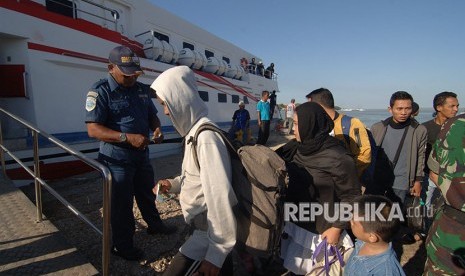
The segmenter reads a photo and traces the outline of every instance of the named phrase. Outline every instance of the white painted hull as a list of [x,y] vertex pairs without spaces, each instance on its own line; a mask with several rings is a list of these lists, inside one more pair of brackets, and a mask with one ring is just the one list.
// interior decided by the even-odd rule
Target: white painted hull
[[[85,97],[92,84],[107,75],[107,59],[109,51],[117,45],[124,44],[132,47],[143,54],[143,42],[138,34],[151,30],[155,30],[168,35],[171,44],[182,50],[183,42],[193,43],[198,51],[214,51],[216,57],[229,57],[232,65],[239,65],[241,57],[251,58],[255,56],[189,23],[162,9],[158,8],[143,0],[131,1],[131,5],[117,0],[102,0],[97,3],[116,10],[121,14],[117,24],[118,31],[114,31],[115,26],[107,21],[77,11],[78,19],[71,18],[51,13],[44,8],[45,0],[30,1],[32,0],[11,1],[0,1],[0,65],[20,64],[25,66],[26,97],[6,98],[0,96],[0,107],[24,119],[40,129],[77,148],[95,144],[87,136],[85,122]],[[262,90],[279,91],[276,81],[251,74],[244,74],[241,80],[196,71],[199,90],[208,92],[210,101],[206,102],[209,109],[209,116],[224,128],[229,127],[233,112],[239,107],[231,99],[238,96],[241,101],[246,97],[249,103],[246,107],[252,116],[252,121],[256,120],[255,104]],[[176,65],[141,57],[141,65],[146,73],[138,79],[144,83],[151,84],[160,73]],[[2,118],[3,136],[5,140],[19,140],[30,139],[28,130],[23,126]],[[156,103],[166,136],[173,137],[177,135],[172,126],[169,118],[162,114],[162,108]],[[152,146],[152,156],[161,156],[179,148],[178,143],[158,146]],[[77,8],[95,13],[107,19],[109,14],[76,0]],[[218,94],[227,94],[227,103],[218,103]],[[20,154],[28,155],[26,151]]]

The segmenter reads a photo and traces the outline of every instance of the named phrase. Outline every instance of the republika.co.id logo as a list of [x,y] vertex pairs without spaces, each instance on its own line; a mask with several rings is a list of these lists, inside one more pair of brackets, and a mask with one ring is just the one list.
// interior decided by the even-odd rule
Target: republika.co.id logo
[[393,203],[388,216],[383,216],[382,211],[386,205],[386,203],[382,203],[377,205],[367,202],[362,210],[357,202],[353,204],[340,202],[332,204],[326,203],[322,204],[316,203],[301,203],[297,204],[289,203],[284,203],[284,221],[293,221],[306,222],[315,221],[317,216],[323,215],[325,220],[331,223],[339,221],[340,222],[348,222],[354,217],[364,221],[388,221],[396,219],[400,221],[405,221],[405,218],[416,217],[414,218],[423,217],[433,218],[433,206],[427,210],[424,206],[414,207],[410,207],[406,209],[405,216],[399,203]]

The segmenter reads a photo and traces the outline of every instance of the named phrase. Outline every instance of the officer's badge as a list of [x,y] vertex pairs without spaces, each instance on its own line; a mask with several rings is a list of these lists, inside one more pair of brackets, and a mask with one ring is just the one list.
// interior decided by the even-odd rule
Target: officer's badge
[[90,96],[88,96],[86,100],[86,110],[89,112],[95,109],[96,105],[96,100],[98,100],[94,97]]
[[98,93],[93,91],[89,91],[87,95],[87,97],[92,97],[97,98],[98,97]]

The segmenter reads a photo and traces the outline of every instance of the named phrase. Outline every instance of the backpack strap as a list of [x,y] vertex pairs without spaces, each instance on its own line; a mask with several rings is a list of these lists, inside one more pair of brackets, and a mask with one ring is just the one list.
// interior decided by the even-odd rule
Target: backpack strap
[[217,133],[220,134],[220,135],[228,150],[232,155],[237,155],[237,153],[234,146],[230,140],[226,136],[225,132],[216,126],[210,123],[203,123],[203,124],[199,126],[194,135],[189,138],[187,144],[192,143],[193,149],[193,155],[195,162],[196,165],[200,172],[200,166],[198,158],[197,149],[197,145],[198,135],[202,132],[206,130],[212,131]]
[[341,119],[342,129],[343,134],[345,139],[348,146],[350,145],[350,133],[351,123],[352,117],[344,114]]

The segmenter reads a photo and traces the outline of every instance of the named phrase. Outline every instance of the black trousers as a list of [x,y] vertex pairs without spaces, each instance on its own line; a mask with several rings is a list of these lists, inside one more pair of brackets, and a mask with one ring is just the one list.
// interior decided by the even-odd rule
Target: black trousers
[[[173,257],[169,266],[165,272],[164,272],[163,276],[182,276],[186,275],[187,276],[191,275],[199,269],[201,261],[196,261],[185,256],[179,252]],[[221,276],[233,276],[233,265],[232,256],[230,253],[225,260],[219,274]]]
[[257,144],[265,145],[269,137],[270,127],[270,120],[263,120],[261,121],[261,125],[259,128],[258,136],[257,140]]

